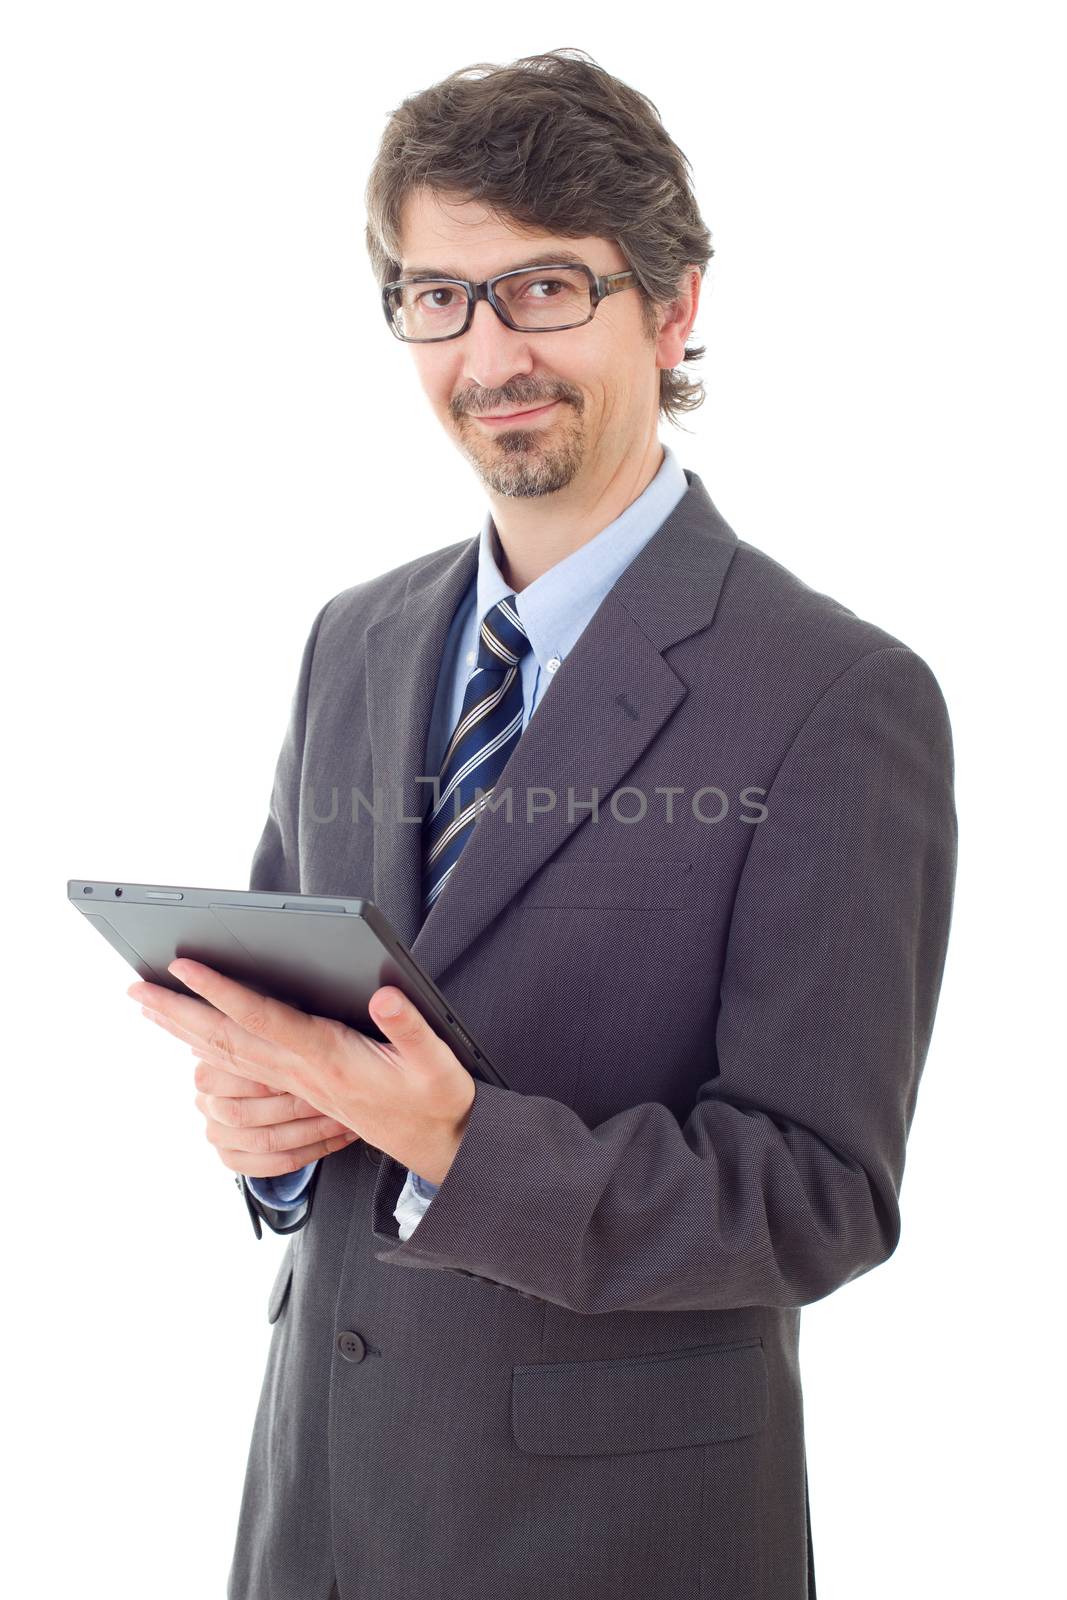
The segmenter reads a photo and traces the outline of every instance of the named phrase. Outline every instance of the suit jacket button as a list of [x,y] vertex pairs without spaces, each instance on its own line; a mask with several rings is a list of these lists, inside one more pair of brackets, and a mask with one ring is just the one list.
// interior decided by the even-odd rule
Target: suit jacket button
[[342,1356],[348,1361],[355,1362],[362,1360],[366,1352],[366,1346],[360,1335],[353,1331],[343,1331],[337,1337],[337,1346]]

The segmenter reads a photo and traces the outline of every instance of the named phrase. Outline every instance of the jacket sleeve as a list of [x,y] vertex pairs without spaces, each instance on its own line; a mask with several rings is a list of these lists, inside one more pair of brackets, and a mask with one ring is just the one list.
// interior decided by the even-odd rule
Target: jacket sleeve
[[[463,1271],[580,1313],[798,1306],[816,1301],[886,1260],[897,1246],[905,1148],[941,985],[951,917],[957,846],[952,737],[945,703],[933,673],[916,653],[900,644],[879,649],[856,661],[827,688],[791,744],[766,795],[767,815],[754,830],[732,911],[715,1039],[717,1071],[703,1083],[684,1125],[661,1102],[640,1103],[591,1128],[564,1103],[477,1082],[470,1118],[450,1168],[414,1234],[401,1244],[388,1219],[404,1170],[383,1155],[372,1203],[372,1228],[383,1263]],[[664,1003],[686,1005],[686,995],[665,996]]]
[[[316,616],[303,650],[298,678],[276,767],[266,822],[253,857],[249,881],[250,890],[300,893],[299,844],[300,794],[311,670],[321,622],[330,602],[325,603]],[[306,1181],[299,1194],[290,1199],[279,1199],[271,1187],[258,1195],[244,1174],[236,1175],[235,1181],[244,1198],[257,1238],[261,1236],[260,1218],[275,1232],[297,1231],[310,1217],[317,1161],[301,1169]],[[270,1185],[270,1180],[254,1180],[258,1184]],[[265,1195],[275,1196],[276,1204]]]

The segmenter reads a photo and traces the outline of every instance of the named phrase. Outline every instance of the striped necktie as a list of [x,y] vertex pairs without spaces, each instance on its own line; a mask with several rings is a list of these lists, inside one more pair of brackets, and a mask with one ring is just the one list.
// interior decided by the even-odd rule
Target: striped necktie
[[515,594],[510,594],[491,609],[481,623],[477,665],[466,686],[461,713],[442,760],[435,805],[433,800],[423,824],[423,916],[429,912],[452,870],[510,754],[522,734],[524,711],[520,662],[532,646],[515,608]]

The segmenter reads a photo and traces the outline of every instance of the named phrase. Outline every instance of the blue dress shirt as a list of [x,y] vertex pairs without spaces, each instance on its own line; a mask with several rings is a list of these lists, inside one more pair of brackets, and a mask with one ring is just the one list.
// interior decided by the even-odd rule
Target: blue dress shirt
[[[641,495],[602,531],[526,586],[516,597],[515,606],[533,646],[520,663],[526,727],[548,683],[616,581],[689,489],[682,466],[669,446],[661,442],[664,456],[658,471]],[[481,527],[477,572],[454,616],[443,651],[434,706],[428,731],[425,773],[438,773],[450,735],[460,717],[467,682],[476,663],[481,622],[494,605],[511,592],[496,561],[500,547],[490,511]],[[249,1187],[264,1203],[280,1209],[297,1206],[317,1163],[312,1163],[295,1172],[272,1178],[248,1178]],[[409,1171],[395,1210],[402,1240],[409,1236],[439,1188]]]

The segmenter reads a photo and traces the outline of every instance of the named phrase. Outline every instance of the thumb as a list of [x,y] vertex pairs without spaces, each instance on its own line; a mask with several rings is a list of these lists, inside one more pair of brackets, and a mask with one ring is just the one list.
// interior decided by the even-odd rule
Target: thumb
[[369,1007],[372,1019],[390,1041],[408,1053],[426,1050],[439,1043],[438,1038],[417,1009],[397,987],[389,985],[378,989],[371,997]]

